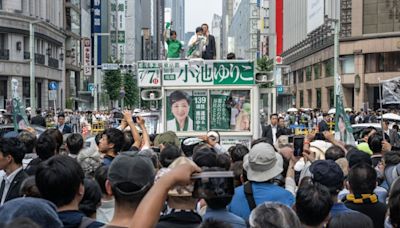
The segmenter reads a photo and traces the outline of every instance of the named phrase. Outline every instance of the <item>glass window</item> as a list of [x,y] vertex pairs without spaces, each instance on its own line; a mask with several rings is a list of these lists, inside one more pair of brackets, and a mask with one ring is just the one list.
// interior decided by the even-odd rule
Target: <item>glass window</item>
[[312,76],[312,71],[311,66],[307,66],[306,69],[306,79],[307,81],[311,81],[312,77],[311,74]]
[[386,53],[378,53],[366,54],[365,57],[365,73],[389,72],[399,72],[400,70],[400,52],[388,52]]
[[332,77],[334,74],[334,62],[333,58],[331,59],[330,59],[326,61],[325,61],[324,65],[325,63],[325,77]]
[[392,0],[390,1],[365,0],[363,2],[363,33],[365,34],[376,33],[380,33],[400,31],[400,23],[398,14],[399,10],[399,4],[397,0],[395,1]]
[[303,83],[304,81],[304,73],[303,69],[301,69],[297,71],[298,78],[298,82],[300,83]]
[[321,88],[317,88],[316,91],[316,101],[317,107],[322,107],[321,92]]
[[334,89],[333,87],[328,89],[329,97],[329,106],[330,108],[334,107]]
[[347,55],[349,56],[345,56],[341,57],[341,70],[342,74],[354,74],[355,70],[354,65],[354,55]]
[[304,107],[304,96],[303,91],[301,91],[299,92],[300,100],[300,107]]
[[321,65],[322,64],[318,63],[313,66],[314,72],[314,79],[318,79],[321,78]]

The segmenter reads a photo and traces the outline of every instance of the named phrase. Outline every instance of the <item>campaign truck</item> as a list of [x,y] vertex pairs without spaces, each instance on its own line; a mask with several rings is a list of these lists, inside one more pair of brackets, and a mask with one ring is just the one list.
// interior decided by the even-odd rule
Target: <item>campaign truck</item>
[[137,63],[137,72],[138,84],[140,88],[142,100],[157,100],[161,103],[160,132],[173,131],[181,138],[204,135],[211,130],[217,130],[221,136],[221,144],[227,147],[240,143],[248,146],[252,140],[260,137],[259,99],[259,89],[255,81],[255,67],[253,61],[243,60],[211,60],[193,59],[187,60],[141,61]]

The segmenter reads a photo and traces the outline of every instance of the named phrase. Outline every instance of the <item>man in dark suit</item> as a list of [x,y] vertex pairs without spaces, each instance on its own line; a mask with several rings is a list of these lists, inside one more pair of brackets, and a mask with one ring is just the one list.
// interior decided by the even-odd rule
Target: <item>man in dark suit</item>
[[72,132],[72,131],[71,127],[65,124],[65,115],[62,113],[58,115],[58,122],[57,129],[63,134],[73,133]]
[[0,205],[2,205],[6,202],[10,200],[15,198],[20,197],[20,188],[22,183],[28,176],[23,169],[22,165],[22,161],[25,155],[25,148],[23,143],[17,138],[4,138],[0,140],[0,170],[4,170],[5,174],[1,179],[0,190]]
[[388,138],[389,138],[389,142],[392,146],[392,149],[400,149],[400,139],[398,134],[396,130],[394,129],[389,129],[389,126],[390,122],[388,121],[384,121],[383,126],[384,131]]
[[278,131],[278,114],[275,113],[270,115],[270,125],[264,125],[262,128],[262,136],[263,138],[267,138],[269,141],[269,143],[275,143],[277,139],[276,134]]
[[38,109],[36,111],[36,117],[35,115],[32,119],[31,117],[31,124],[41,126],[46,127],[46,122],[45,118],[41,115],[41,111],[42,110]]
[[318,125],[319,132],[329,131],[330,129],[328,123],[330,119],[330,117],[328,113],[323,113],[323,119]]
[[216,59],[216,45],[214,36],[210,34],[209,33],[208,25],[207,24],[203,24],[202,27],[204,36],[207,38],[207,42],[205,48],[205,50],[203,50],[202,57],[204,59]]

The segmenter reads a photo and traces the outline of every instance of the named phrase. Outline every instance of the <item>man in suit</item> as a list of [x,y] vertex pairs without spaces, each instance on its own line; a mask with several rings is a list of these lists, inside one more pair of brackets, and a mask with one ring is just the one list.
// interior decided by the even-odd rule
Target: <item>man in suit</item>
[[202,27],[204,36],[206,37],[207,42],[205,48],[205,50],[203,50],[202,58],[205,59],[216,59],[216,45],[214,36],[210,34],[209,33],[208,25],[207,24],[203,24]]
[[262,128],[262,137],[271,140],[268,142],[272,144],[275,143],[277,139],[276,134],[278,131],[279,126],[278,125],[278,114],[275,113],[270,115],[270,125],[265,126],[265,124]]
[[5,174],[1,179],[0,192],[0,205],[2,205],[6,202],[12,199],[20,197],[20,188],[22,183],[28,176],[23,169],[22,165],[22,161],[25,155],[25,147],[23,143],[17,138],[4,138],[0,140],[0,170],[4,170]]
[[65,115],[62,113],[58,115],[58,122],[57,129],[63,134],[73,133],[72,132],[72,131],[71,127],[65,124]]
[[41,111],[42,110],[38,109],[36,111],[36,117],[35,115],[32,119],[31,117],[31,124],[41,126],[46,127],[46,122],[45,118],[41,115]]
[[323,113],[323,119],[318,125],[319,132],[329,131],[330,129],[328,123],[330,119],[330,117],[328,113]]
[[389,139],[389,143],[392,145],[392,149],[400,149],[400,141],[399,136],[396,130],[394,129],[389,129],[389,121],[384,121],[383,126],[384,131],[386,135],[387,135]]

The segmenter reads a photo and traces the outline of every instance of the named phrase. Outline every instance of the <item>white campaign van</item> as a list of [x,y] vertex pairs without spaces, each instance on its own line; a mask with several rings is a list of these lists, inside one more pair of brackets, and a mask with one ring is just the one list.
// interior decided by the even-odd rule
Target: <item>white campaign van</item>
[[173,131],[181,138],[204,135],[210,130],[217,130],[221,136],[221,144],[226,147],[239,143],[249,146],[252,140],[258,138],[260,134],[259,101],[259,89],[255,81],[255,67],[253,61],[243,60],[209,60],[195,59],[192,60],[141,61],[137,63],[138,84],[140,88],[142,100],[157,100],[162,103],[161,114],[159,122],[160,128],[158,132]]

